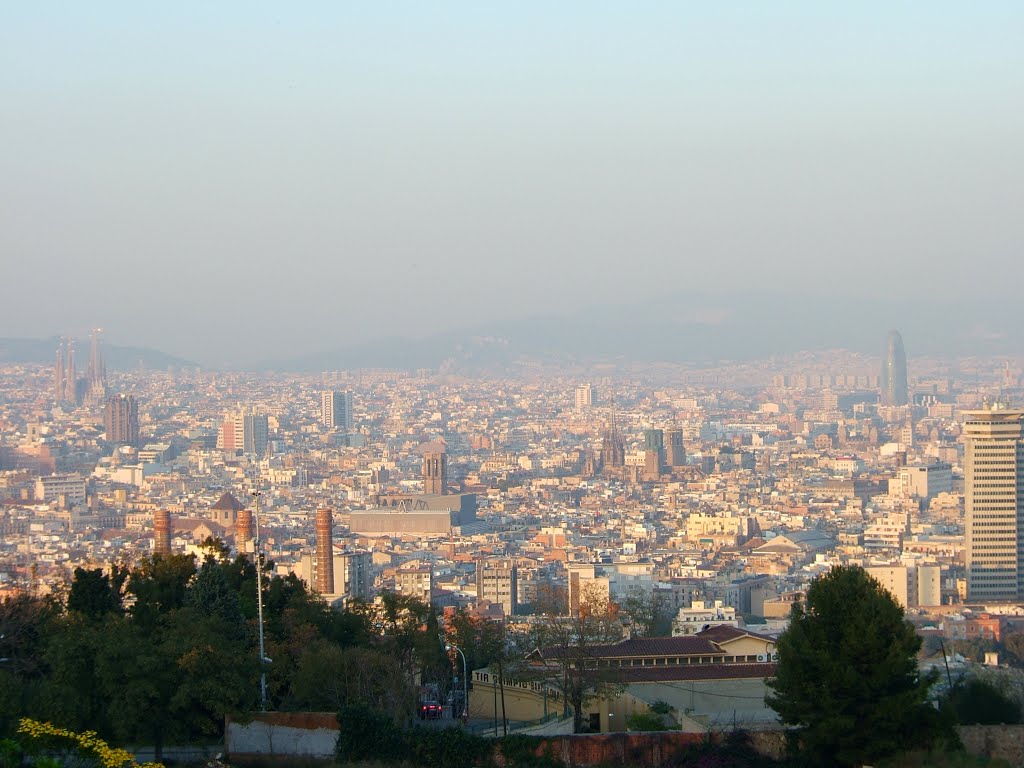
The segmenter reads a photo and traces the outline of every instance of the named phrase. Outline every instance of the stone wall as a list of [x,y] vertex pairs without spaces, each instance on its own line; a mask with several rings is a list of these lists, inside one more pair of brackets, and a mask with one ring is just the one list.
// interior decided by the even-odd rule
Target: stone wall
[[975,726],[961,726],[957,729],[966,750],[971,755],[1004,759],[1012,765],[1024,765],[1024,725]]
[[[225,750],[232,761],[272,756],[277,758],[300,757],[329,760],[333,758],[339,730],[335,713],[257,713],[244,723],[226,719]],[[569,768],[586,768],[599,765],[627,765],[642,768],[661,766],[676,754],[709,738],[709,734],[666,731],[667,732],[547,735],[538,750],[558,758]],[[1016,726],[960,726],[958,732],[967,752],[972,755],[1004,759],[1012,765],[1024,765],[1024,725]],[[782,729],[752,731],[748,733],[751,746],[762,754],[777,759],[785,754],[786,734]],[[572,719],[552,722],[549,726],[571,727]],[[715,734],[710,738],[721,739],[725,734]]]
[[693,745],[702,743],[706,736],[702,734],[675,732],[590,734],[569,735],[546,738],[542,747],[538,751],[560,759],[563,764],[575,768],[600,765],[663,766],[671,757]]

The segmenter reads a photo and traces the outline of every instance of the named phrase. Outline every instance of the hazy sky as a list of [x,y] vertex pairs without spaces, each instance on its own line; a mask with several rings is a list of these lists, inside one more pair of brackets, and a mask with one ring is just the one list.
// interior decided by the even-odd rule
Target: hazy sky
[[209,363],[271,358],[395,334],[412,335],[474,323],[695,289],[953,296],[979,279],[1000,295],[1020,297],[1024,266],[1024,2],[748,2],[420,2],[200,3],[8,2],[0,18],[0,336],[45,336],[103,326],[113,343],[141,344]]

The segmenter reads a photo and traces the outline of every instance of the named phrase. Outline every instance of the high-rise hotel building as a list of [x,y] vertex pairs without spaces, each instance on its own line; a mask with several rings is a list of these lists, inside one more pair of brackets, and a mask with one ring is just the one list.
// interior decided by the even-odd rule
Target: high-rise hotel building
[[239,452],[261,456],[265,453],[269,440],[269,420],[267,415],[258,412],[250,407],[245,407],[236,412],[228,413],[219,428],[217,448],[230,454],[234,454]]
[[353,426],[353,400],[351,391],[323,391],[321,395],[321,423],[328,428],[336,428],[346,430],[351,430]]
[[133,446],[137,446],[139,442],[139,425],[138,404],[136,398],[132,395],[121,394],[108,398],[104,406],[104,425],[106,438],[109,442]]
[[584,411],[590,409],[595,403],[593,386],[589,383],[585,383],[577,386],[575,390],[575,409],[578,411]]
[[965,412],[963,424],[965,485],[967,597],[972,602],[1017,601],[1024,595],[1024,412],[996,404],[988,409]]

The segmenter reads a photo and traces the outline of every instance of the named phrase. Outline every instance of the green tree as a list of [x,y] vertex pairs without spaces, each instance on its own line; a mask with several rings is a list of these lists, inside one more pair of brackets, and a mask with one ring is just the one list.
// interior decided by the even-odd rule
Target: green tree
[[177,675],[175,686],[167,706],[182,736],[190,741],[217,739],[222,738],[225,714],[237,715],[256,708],[259,697],[259,661],[256,647],[247,642],[247,636],[232,619],[216,613],[208,613],[197,607],[186,607],[169,617],[159,651],[162,657],[169,660]]
[[193,609],[202,615],[218,617],[223,623],[223,629],[231,637],[245,637],[245,619],[242,612],[239,594],[233,588],[224,571],[223,565],[211,559],[207,559],[188,587],[184,601],[184,606]]
[[162,615],[183,606],[189,584],[196,574],[196,561],[194,556],[176,554],[166,555],[157,554],[143,560],[132,570],[128,578],[127,591],[132,599],[131,616],[136,623],[146,626],[154,626]]
[[1008,634],[1003,637],[1003,643],[1007,658],[1007,662],[1013,666],[1018,667],[1024,666],[1024,633],[1020,632],[1017,632]]
[[665,723],[663,715],[653,712],[636,712],[627,717],[626,722],[628,730],[641,732],[662,731],[668,730],[668,726]]
[[297,708],[315,711],[336,711],[351,707],[360,707],[377,711],[396,723],[406,722],[415,703],[415,689],[404,682],[397,661],[384,653],[368,648],[343,648],[324,639],[318,639],[309,645],[299,658],[293,685],[293,705]]
[[[436,618],[431,622],[433,612],[430,606],[417,598],[384,590],[380,595],[377,619],[380,633],[379,648],[397,660],[405,680],[410,684],[422,673],[425,665],[432,668],[444,657],[444,650],[440,646],[439,631],[436,626]],[[427,629],[433,623],[433,630]]]
[[104,698],[111,733],[121,742],[153,744],[159,756],[164,743],[220,737],[224,715],[251,708],[257,699],[258,659],[254,638],[241,607],[227,552],[212,541],[197,573],[193,556],[153,557],[133,571],[128,589],[137,598],[128,617],[106,622],[95,652],[95,674]]
[[921,642],[891,594],[859,567],[835,567],[812,583],[805,603],[794,604],[788,629],[779,637],[777,675],[767,683],[773,692],[766,700],[786,724],[799,726],[804,759],[824,765],[853,765],[874,760],[905,748],[929,745],[952,732],[926,700],[933,678],[919,676],[915,657]]
[[67,611],[78,613],[90,619],[99,619],[110,613],[118,613],[122,612],[121,590],[128,574],[126,570],[114,565],[110,574],[106,574],[100,568],[87,570],[79,567],[74,570],[73,579],[67,601]]
[[96,668],[97,650],[108,641],[104,628],[110,620],[123,621],[122,617],[110,613],[105,619],[97,621],[86,619],[82,613],[69,613],[50,623],[42,656],[43,677],[27,713],[43,720],[48,720],[74,730],[94,730],[108,735],[106,701],[101,690]]
[[619,612],[625,621],[634,637],[671,637],[672,621],[661,601],[653,591],[646,591],[638,587],[632,587],[619,604]]
[[992,680],[975,677],[957,685],[945,695],[942,705],[952,710],[958,722],[963,725],[981,725],[1018,724],[1022,723],[1022,714],[1021,705],[1005,687]]
[[[180,680],[180,674],[174,663],[162,650],[164,623],[162,617],[159,624],[143,626],[130,619],[114,619],[106,623],[95,654],[94,666],[98,689],[102,694],[109,730],[120,743],[133,743],[153,745],[157,761],[161,760],[163,745],[180,734],[172,715],[169,703]],[[95,729],[106,735],[108,729]]]
[[5,659],[0,664],[0,738],[13,735],[17,729],[18,719],[29,711],[30,702],[35,698],[49,671],[43,659],[43,652],[59,616],[59,606],[52,601],[20,594],[0,601],[0,659]]
[[[445,635],[446,642],[461,649],[466,657],[468,671],[480,669],[489,665],[501,655],[504,644],[504,624],[472,615],[463,608],[459,608],[446,620]],[[459,660],[459,667],[461,675],[461,660]]]

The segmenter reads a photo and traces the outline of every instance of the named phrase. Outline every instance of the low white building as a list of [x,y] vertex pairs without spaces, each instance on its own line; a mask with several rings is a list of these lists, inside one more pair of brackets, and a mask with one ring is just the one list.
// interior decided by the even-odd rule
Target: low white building
[[49,502],[64,500],[68,504],[85,504],[87,497],[87,480],[79,474],[54,474],[37,479],[35,491],[36,499],[40,501]]
[[672,630],[673,636],[683,636],[694,635],[710,627],[723,625],[734,627],[739,627],[739,621],[736,616],[736,608],[725,606],[721,600],[715,600],[713,604],[707,601],[692,601],[690,608],[680,608],[674,621]]

